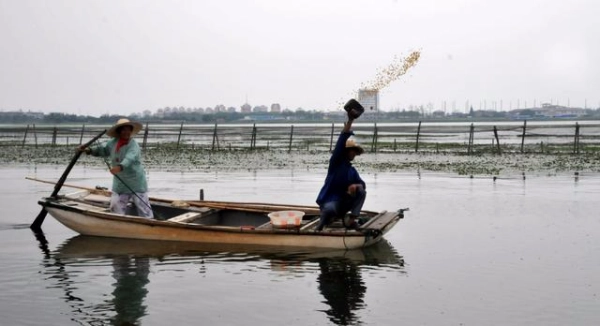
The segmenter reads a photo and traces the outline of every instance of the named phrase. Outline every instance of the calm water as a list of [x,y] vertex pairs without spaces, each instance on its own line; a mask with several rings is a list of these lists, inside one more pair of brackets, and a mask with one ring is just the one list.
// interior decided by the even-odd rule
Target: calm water
[[[553,325],[595,325],[600,323],[600,216],[598,212],[600,175],[536,177],[492,180],[488,178],[471,179],[440,174],[364,174],[369,193],[365,208],[377,210],[411,207],[406,216],[386,237],[387,241],[367,250],[311,253],[281,251],[276,248],[243,248],[96,238],[78,236],[48,216],[44,224],[45,238],[36,239],[28,227],[40,210],[36,199],[51,193],[51,186],[25,180],[25,176],[57,180],[65,167],[0,169],[1,192],[0,219],[0,312],[2,325],[255,325]],[[279,171],[190,173],[149,171],[152,196],[196,198],[201,187],[207,199],[312,204],[323,179],[323,171]],[[75,167],[67,183],[89,186],[109,185],[110,178],[105,171]]]

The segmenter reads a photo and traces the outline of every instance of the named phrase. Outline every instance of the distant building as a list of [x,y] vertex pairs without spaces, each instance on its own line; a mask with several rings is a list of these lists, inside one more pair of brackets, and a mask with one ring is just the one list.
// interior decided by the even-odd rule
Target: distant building
[[446,116],[446,115],[445,111],[441,110],[437,110],[432,112],[432,117],[437,118],[442,118]]
[[234,107],[228,107],[227,110],[227,112],[232,113],[236,112],[236,108]]
[[248,113],[252,112],[252,108],[250,104],[246,103],[241,106],[241,112],[244,113]]
[[271,112],[274,113],[281,113],[281,108],[280,104],[276,103],[273,103],[271,106]]
[[364,108],[366,114],[375,113],[379,110],[379,90],[363,89],[358,90],[358,96],[357,100]]
[[547,103],[543,103],[541,109],[539,108],[535,109],[536,114],[546,117],[559,118],[564,118],[579,117],[585,115],[585,110],[581,108],[573,108],[556,105],[551,104]]
[[264,113],[268,112],[268,107],[264,105],[262,105],[254,107],[252,111],[256,113]]

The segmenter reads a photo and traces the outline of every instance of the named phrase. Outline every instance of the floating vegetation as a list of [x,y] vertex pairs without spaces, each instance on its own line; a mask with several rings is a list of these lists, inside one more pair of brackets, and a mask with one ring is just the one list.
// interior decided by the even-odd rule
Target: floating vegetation
[[[481,151],[473,155],[466,155],[464,150],[438,152],[414,152],[414,151],[366,153],[358,157],[354,163],[362,173],[394,172],[405,171],[430,171],[456,173],[460,175],[516,175],[525,172],[531,173],[584,172],[600,172],[600,152],[587,152],[577,155],[561,153],[520,153],[510,152],[499,155],[490,151]],[[143,152],[144,165],[149,170],[176,171],[247,171],[275,169],[298,169],[325,172],[331,154],[326,150],[283,151],[262,149],[252,150],[222,150],[216,151],[187,147],[179,148],[167,146],[159,146]],[[0,163],[26,166],[42,164],[66,166],[74,155],[74,149],[69,146],[4,146],[0,154]],[[93,156],[82,155],[77,164],[89,167],[106,168],[102,160]]]

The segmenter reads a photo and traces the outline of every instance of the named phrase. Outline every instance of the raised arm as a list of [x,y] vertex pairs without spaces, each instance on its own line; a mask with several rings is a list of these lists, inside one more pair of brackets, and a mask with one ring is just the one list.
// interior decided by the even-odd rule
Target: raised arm
[[348,114],[348,120],[345,122],[344,127],[342,131],[343,133],[347,133],[351,131],[352,124],[354,120]]

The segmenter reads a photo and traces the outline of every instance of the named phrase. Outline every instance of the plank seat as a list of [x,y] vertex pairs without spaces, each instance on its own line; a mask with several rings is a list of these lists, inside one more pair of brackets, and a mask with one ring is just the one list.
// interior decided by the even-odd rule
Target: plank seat
[[397,212],[387,212],[385,211],[383,212],[377,216],[371,219],[361,226],[361,228],[370,229],[381,229],[383,228],[394,219],[397,218],[398,214]]
[[110,203],[111,198],[106,196],[94,194],[90,194],[84,197],[84,199],[88,201],[100,203]]
[[189,222],[194,220],[201,216],[203,214],[200,212],[187,212],[185,213],[168,219],[168,221],[182,223],[189,223]]

